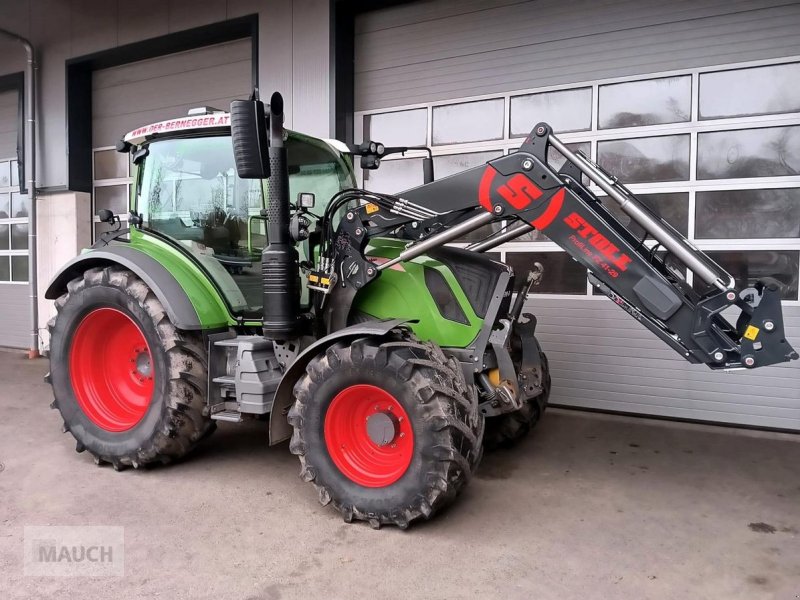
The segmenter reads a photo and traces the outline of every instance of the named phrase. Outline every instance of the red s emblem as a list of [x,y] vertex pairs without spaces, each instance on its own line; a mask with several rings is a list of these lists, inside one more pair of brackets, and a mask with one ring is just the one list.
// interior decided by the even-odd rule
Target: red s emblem
[[503,198],[507,202],[517,210],[521,210],[527,207],[533,201],[539,198],[542,194],[541,189],[531,182],[529,178],[522,174],[516,174],[505,184],[499,187],[497,191]]
[[[534,200],[539,199],[543,194],[542,190],[523,174],[519,173],[512,177],[504,184],[497,188],[497,193],[510,205],[517,211],[525,210]],[[564,200],[565,192],[562,187],[550,198],[547,206],[542,214],[531,222],[533,226],[540,230],[545,228],[551,224],[561,209]],[[478,193],[478,199],[481,206],[489,212],[493,212],[491,197],[494,179],[497,171],[488,165],[481,178]]]

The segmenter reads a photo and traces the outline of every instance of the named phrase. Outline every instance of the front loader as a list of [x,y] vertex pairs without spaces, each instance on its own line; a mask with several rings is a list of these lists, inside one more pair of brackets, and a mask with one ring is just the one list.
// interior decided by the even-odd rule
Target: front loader
[[[426,184],[394,196],[356,188],[351,161],[358,155],[364,168],[376,168],[386,154],[408,150],[369,142],[353,148],[284,130],[281,96],[274,94],[268,106],[256,99],[234,102],[229,113],[208,108],[129,132],[117,147],[131,156],[135,171],[127,229],[112,213],[100,211],[111,230],[59,272],[47,291],[59,314],[50,322],[50,379],[65,428],[98,462],[119,469],[178,460],[212,432],[218,421],[265,420],[272,445],[286,440],[301,462],[301,477],[315,486],[322,504],[332,504],[346,519],[401,526],[429,517],[456,497],[479,463],[484,447],[508,446],[525,435],[545,411],[550,389],[549,363],[536,338],[536,317],[523,311],[528,292],[545,276],[539,263],[520,274],[484,253],[536,227],[585,267],[593,285],[690,362],[718,369],[755,368],[798,358],[784,336],[779,291],[771,280],[740,291],[727,273],[644,206],[623,185],[580,153],[571,153],[544,123],[537,125],[516,153],[435,182],[427,161]],[[595,184],[646,232],[637,238],[603,206],[584,178]],[[464,249],[447,245],[467,233],[502,219],[509,226]],[[567,159],[559,171],[547,162],[550,147]],[[685,268],[708,287],[700,292],[685,282]],[[734,324],[725,315],[731,311],[740,313]],[[644,242],[649,236],[666,254]]]

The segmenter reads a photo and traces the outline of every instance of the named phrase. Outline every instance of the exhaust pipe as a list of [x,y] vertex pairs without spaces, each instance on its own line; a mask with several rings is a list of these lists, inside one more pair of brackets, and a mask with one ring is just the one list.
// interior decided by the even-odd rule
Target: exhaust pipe
[[299,256],[290,236],[290,204],[287,153],[284,143],[284,128],[283,97],[276,91],[270,99],[270,146],[268,150],[270,174],[267,184],[267,218],[268,245],[262,251],[263,309],[263,333],[267,339],[282,341],[293,337],[297,330],[301,287],[300,282]]

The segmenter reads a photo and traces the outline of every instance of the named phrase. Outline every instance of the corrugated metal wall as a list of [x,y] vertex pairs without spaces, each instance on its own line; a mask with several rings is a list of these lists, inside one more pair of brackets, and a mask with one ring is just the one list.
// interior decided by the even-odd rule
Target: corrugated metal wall
[[2,313],[2,328],[0,332],[0,347],[25,348],[29,346],[31,337],[30,315],[30,287],[26,284],[0,284],[0,309]]
[[775,0],[680,0],[666,3],[660,0],[571,1],[543,0],[524,2],[510,0],[434,0],[367,13],[359,17],[356,24],[356,111],[636,74],[800,54],[800,3]]
[[[746,1],[675,1],[639,0],[591,1],[438,0],[410,4],[364,14],[357,19],[356,58],[356,110],[371,110],[530,88],[800,54],[800,3],[762,0]],[[800,367],[798,363],[730,374],[714,372],[702,365],[690,365],[612,303],[602,299],[535,296],[528,308],[539,316],[539,336],[551,362],[554,382],[552,400],[554,404],[800,430]],[[800,306],[784,306],[787,338],[800,346]]]
[[17,143],[18,139],[17,132],[19,121],[18,108],[19,110],[19,100],[17,91],[8,91],[0,93],[0,159],[4,159],[16,157],[17,151]]
[[[588,298],[565,300],[537,296],[527,307],[539,317],[538,336],[550,360],[553,379],[552,403],[599,409],[800,430],[800,366],[797,362],[750,371],[727,373],[713,372],[703,365],[690,365],[637,322],[609,301]],[[784,311],[787,338],[798,346],[800,342],[800,307],[788,306]]]
[[252,41],[248,38],[97,71],[93,72],[93,147],[111,146],[127,132],[145,124],[186,115],[189,108],[207,105],[228,111],[231,99],[248,97],[252,90]]

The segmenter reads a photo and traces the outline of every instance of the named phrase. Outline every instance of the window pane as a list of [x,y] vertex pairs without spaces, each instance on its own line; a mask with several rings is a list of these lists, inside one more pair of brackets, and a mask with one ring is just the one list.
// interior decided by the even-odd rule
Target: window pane
[[424,181],[423,176],[422,159],[403,159],[399,160],[389,160],[381,161],[380,166],[377,170],[364,170],[365,187],[372,191],[393,194],[403,190],[422,185]]
[[503,228],[502,222],[496,222],[481,227],[468,233],[463,236],[456,239],[455,242],[466,243],[481,241]]
[[[798,262],[800,262],[800,253],[796,251],[779,251],[749,250],[747,251],[708,251],[707,254],[733,276],[739,289],[753,284],[758,280],[764,278],[773,278],[781,284],[781,298],[788,300],[796,300],[798,296]],[[695,278],[695,288],[704,292],[706,287]]]
[[10,162],[11,174],[11,187],[19,187],[19,181],[20,177],[19,169],[19,165],[18,161],[14,160]]
[[599,91],[599,128],[617,128],[689,121],[691,109],[691,76],[682,76],[600,86]]
[[[556,170],[559,170],[565,164],[566,160],[564,156],[554,148],[550,147],[548,150],[547,160],[549,165]],[[566,144],[567,148],[573,152],[582,151],[586,157],[590,157],[590,142],[580,142],[576,143]]]
[[95,187],[95,214],[102,209],[108,209],[117,214],[127,212],[128,200],[128,193],[126,185],[116,185],[112,186]]
[[[676,192],[672,193],[644,194],[637,194],[637,198],[657,215],[685,236],[688,232],[688,212],[689,196],[688,192]],[[605,196],[599,196],[603,206],[608,210],[637,237],[641,237],[644,233],[644,229],[630,218],[631,217],[620,209],[619,204]]]
[[11,180],[11,176],[10,161],[4,161],[0,163],[0,188],[5,187],[9,187],[12,185]]
[[797,83],[800,79],[800,63],[788,64],[700,74],[699,117],[703,119],[769,114],[800,111],[800,87]]
[[129,154],[117,152],[116,150],[99,151],[94,153],[94,179],[99,180],[120,178],[124,178],[128,176],[128,168]]
[[435,145],[499,139],[503,138],[504,120],[504,101],[500,99],[433,107],[433,144]]
[[502,156],[502,151],[490,151],[486,152],[481,152],[436,156],[434,158],[434,173],[437,180],[483,164],[498,157]]
[[787,189],[738,190],[726,191],[697,191],[696,196],[696,237],[712,239],[747,238],[785,238],[800,237],[800,188]]
[[0,219],[10,218],[11,213],[10,206],[10,194],[0,194]]
[[543,252],[535,253],[507,252],[505,262],[515,270],[517,287],[525,281],[526,274],[531,269],[534,262],[539,261],[543,266],[545,271],[540,285],[532,287],[532,293],[551,294],[586,294],[586,269],[564,252]]
[[30,205],[29,196],[18,193],[11,193],[11,216],[14,218],[23,218],[28,216]]
[[11,224],[11,249],[28,249],[28,224]]
[[364,141],[373,140],[388,146],[396,146],[425,145],[427,141],[427,109],[414,109],[416,110],[402,111],[364,116]]
[[598,142],[598,163],[616,176],[624,183],[631,183],[665,181],[678,181],[687,180],[689,176],[689,147],[690,141],[688,135],[666,136],[607,141]]
[[795,175],[800,171],[800,126],[792,126],[730,131],[698,133],[698,160],[697,175],[699,179],[711,179],[757,177]]
[[12,281],[19,281],[21,282],[28,281],[28,256],[11,256],[11,263]]
[[0,250],[8,250],[10,247],[10,226],[6,224],[0,224]]
[[0,256],[0,281],[10,281],[10,257],[6,256]]
[[582,88],[580,89],[548,92],[529,95],[512,97],[510,101],[511,123],[511,136],[527,136],[536,124],[543,122],[548,123],[556,133],[589,130],[591,126],[591,112],[592,88]]

